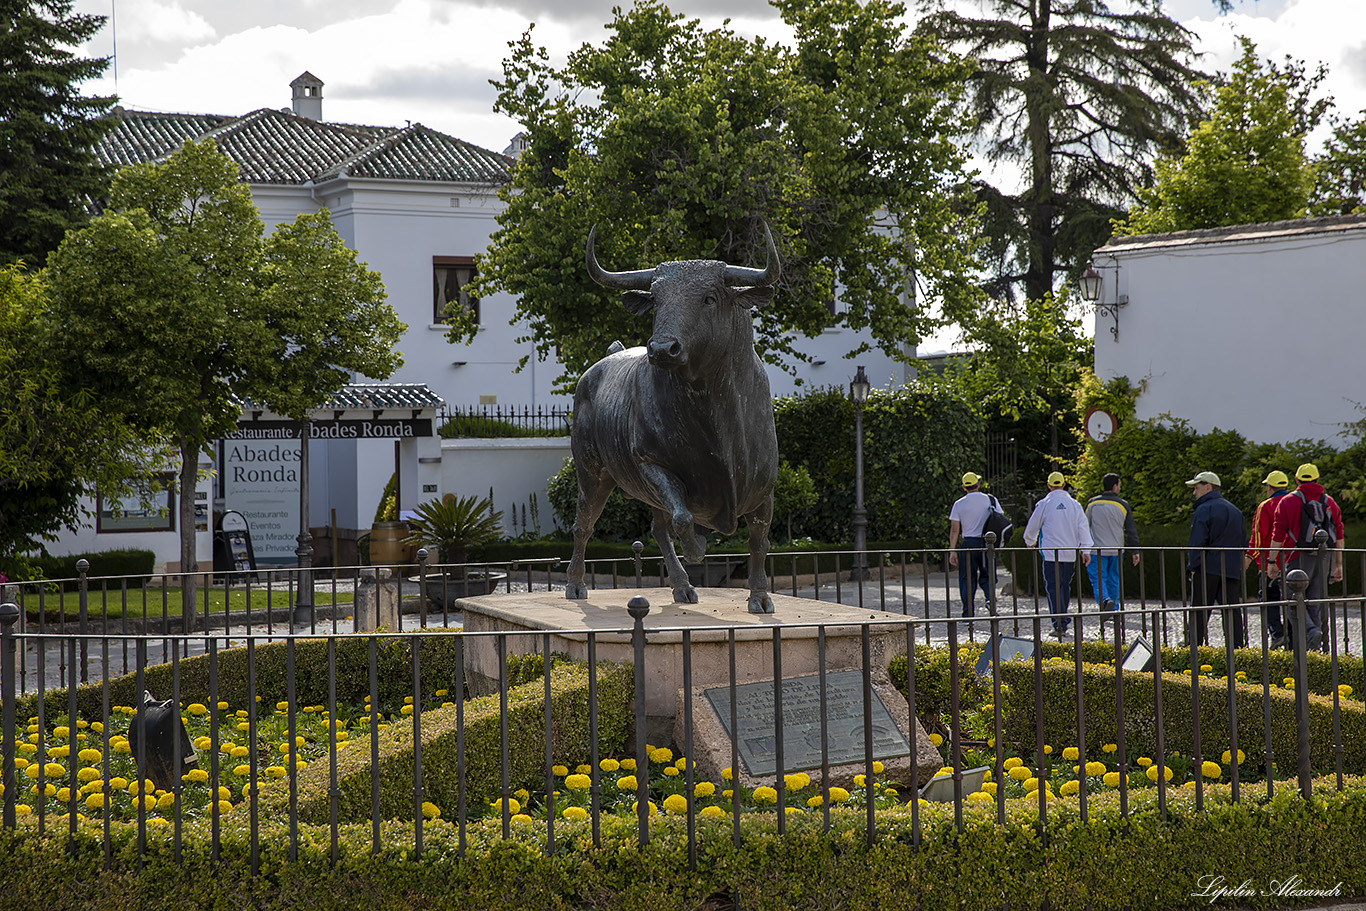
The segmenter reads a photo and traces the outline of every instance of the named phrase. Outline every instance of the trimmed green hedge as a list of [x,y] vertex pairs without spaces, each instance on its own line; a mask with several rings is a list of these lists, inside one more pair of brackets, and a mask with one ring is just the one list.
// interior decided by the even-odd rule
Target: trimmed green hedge
[[[741,848],[731,842],[731,820],[697,822],[697,870],[689,870],[685,818],[655,818],[648,847],[637,848],[634,819],[603,819],[601,848],[593,846],[588,822],[556,825],[555,851],[547,851],[544,825],[513,826],[514,838],[501,842],[499,823],[472,823],[462,859],[457,828],[447,821],[425,824],[422,856],[414,856],[412,823],[384,823],[379,854],[370,854],[370,826],[341,826],[337,866],[329,862],[330,833],[325,827],[301,826],[297,861],[290,861],[288,821],[263,815],[259,831],[260,870],[253,877],[249,865],[251,846],[245,813],[224,817],[220,861],[211,860],[207,822],[188,822],[183,833],[183,864],[174,864],[171,833],[153,834],[140,864],[134,827],[115,827],[107,870],[99,825],[81,825],[70,849],[65,835],[38,839],[30,822],[16,834],[0,832],[0,888],[9,907],[65,911],[166,907],[187,909],[307,907],[322,910],[362,908],[395,911],[466,908],[625,911],[736,906],[752,911],[914,909],[1087,908],[1093,911],[1163,911],[1177,907],[1264,908],[1323,904],[1324,899],[1263,896],[1273,881],[1299,877],[1304,887],[1339,890],[1339,901],[1366,895],[1366,859],[1359,847],[1366,826],[1366,781],[1349,778],[1347,791],[1336,792],[1330,779],[1318,779],[1312,802],[1285,787],[1269,803],[1248,796],[1236,806],[1225,803],[1226,786],[1206,789],[1206,812],[1196,814],[1190,793],[1171,792],[1164,821],[1148,794],[1130,794],[1130,815],[1121,818],[1115,792],[1092,796],[1083,822],[1075,798],[1053,801],[1042,827],[1029,800],[1010,801],[1005,825],[996,825],[994,805],[964,807],[962,832],[956,831],[951,804],[923,808],[921,843],[914,845],[909,813],[880,813],[875,844],[867,846],[862,811],[836,809],[827,833],[815,812],[790,817],[780,838],[772,814],[746,818]],[[1193,897],[1203,877],[1218,876],[1230,886],[1249,880],[1257,894],[1215,901]]]
[[131,576],[130,584],[140,585],[150,579],[155,565],[155,553],[149,550],[131,549],[118,549],[109,551],[59,556],[42,556],[34,558],[30,561],[41,570],[44,579],[71,579],[80,576],[76,564],[83,558],[89,562],[88,576],[92,578],[102,576]]
[[[544,731],[545,682],[541,677],[508,690],[509,767],[511,787],[544,791],[545,750]],[[466,804],[475,810],[498,797],[501,765],[500,700],[497,694],[467,701],[464,706]],[[589,675],[586,665],[551,662],[552,755],[554,763],[576,765],[590,756],[588,687]],[[422,780],[425,798],[453,818],[458,805],[457,709],[453,706],[422,713]],[[380,732],[378,762],[382,819],[412,819],[414,764],[411,718]],[[633,721],[634,672],[630,666],[600,662],[597,673],[598,743],[603,756],[626,748]],[[370,735],[359,733],[338,748],[339,819],[350,822],[370,821],[372,808]],[[319,759],[297,775],[298,810],[301,821],[322,825],[330,820],[330,762]],[[288,813],[289,785],[282,780],[261,787],[264,814]]]
[[[1063,660],[1049,660],[1042,665],[1043,741],[1058,750],[1077,741],[1077,704],[1074,663]],[[1003,737],[1027,755],[1035,743],[1035,709],[1034,664],[1031,660],[1002,663],[1002,710]],[[1156,759],[1156,724],[1154,674],[1126,672],[1124,676],[1125,745],[1130,756],[1146,754]],[[1087,745],[1117,741],[1116,672],[1112,666],[1082,663]],[[1162,673],[1163,728],[1166,751],[1193,754],[1193,679],[1182,673]],[[1202,678],[1199,684],[1201,743],[1203,758],[1216,758],[1230,746],[1226,682]],[[1250,769],[1258,770],[1266,738],[1261,685],[1234,684],[1239,749],[1245,752]],[[1284,688],[1270,691],[1271,745],[1282,772],[1293,767],[1297,749],[1294,693]],[[1340,715],[1343,769],[1355,774],[1366,771],[1366,713],[1360,700],[1341,700]],[[1333,699],[1309,693],[1311,764],[1319,771],[1334,768]]]

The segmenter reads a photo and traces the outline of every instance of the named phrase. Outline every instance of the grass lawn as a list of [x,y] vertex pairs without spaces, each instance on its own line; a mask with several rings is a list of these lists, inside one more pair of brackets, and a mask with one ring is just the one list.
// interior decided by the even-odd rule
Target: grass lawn
[[[92,618],[106,618],[178,617],[181,611],[181,588],[151,587],[104,591],[92,590],[87,595],[87,615]],[[252,586],[249,593],[245,588],[235,587],[225,591],[222,586],[196,590],[197,612],[220,613],[227,609],[235,613],[264,611],[268,609],[286,609],[292,606],[292,593],[286,585],[270,588]],[[77,591],[63,592],[26,593],[20,605],[31,622],[36,622],[40,612],[45,613],[47,622],[58,622],[62,619],[79,619],[81,598]],[[334,597],[331,586],[316,585],[314,600],[315,607],[333,607]],[[338,591],[335,595],[335,604],[350,604],[354,598],[351,591]]]

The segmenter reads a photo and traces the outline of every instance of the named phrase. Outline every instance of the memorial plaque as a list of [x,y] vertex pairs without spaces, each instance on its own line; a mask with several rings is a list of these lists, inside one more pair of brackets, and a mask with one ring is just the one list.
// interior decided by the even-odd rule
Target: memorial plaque
[[[820,676],[814,675],[787,678],[782,681],[782,730],[785,773],[822,767]],[[865,761],[863,672],[856,669],[826,674],[826,722],[828,762],[833,766]],[[777,773],[774,691],[773,681],[740,684],[735,687],[739,754],[750,776],[772,775]],[[883,759],[906,755],[910,746],[874,687],[871,706],[874,759]],[[706,696],[729,737],[732,733],[729,685],[704,689]]]

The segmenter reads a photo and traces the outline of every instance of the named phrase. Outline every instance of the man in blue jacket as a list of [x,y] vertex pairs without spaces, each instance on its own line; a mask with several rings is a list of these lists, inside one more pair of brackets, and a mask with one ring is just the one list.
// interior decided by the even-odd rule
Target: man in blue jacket
[[1187,571],[1190,582],[1191,623],[1187,626],[1187,645],[1193,640],[1200,645],[1208,644],[1208,611],[1200,608],[1221,604],[1225,640],[1243,646],[1243,632],[1239,605],[1243,570],[1242,555],[1246,540],[1244,518],[1240,510],[1222,496],[1219,477],[1212,472],[1202,471],[1186,482],[1196,499],[1189,543]]

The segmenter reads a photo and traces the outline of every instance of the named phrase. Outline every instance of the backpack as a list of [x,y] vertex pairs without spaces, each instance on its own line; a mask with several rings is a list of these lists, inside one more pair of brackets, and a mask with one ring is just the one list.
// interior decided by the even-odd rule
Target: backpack
[[1010,518],[1005,514],[996,498],[991,496],[991,510],[983,527],[983,533],[992,532],[996,534],[996,547],[1004,547],[1008,545],[1013,532],[1013,524]]
[[1335,524],[1331,519],[1327,506],[1327,494],[1315,500],[1308,500],[1298,489],[1292,494],[1301,500],[1301,529],[1297,543],[1300,548],[1317,548],[1315,537],[1318,530],[1322,529],[1328,533],[1327,541],[1329,548],[1335,545]]

